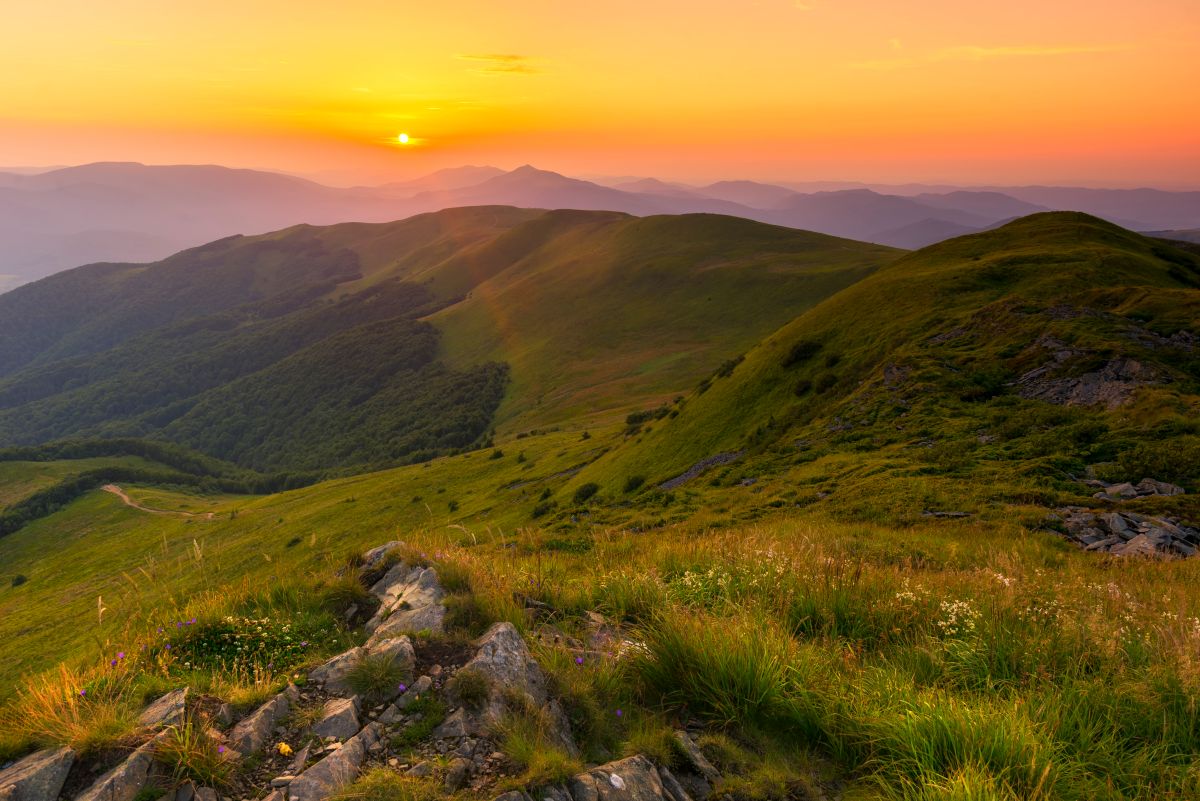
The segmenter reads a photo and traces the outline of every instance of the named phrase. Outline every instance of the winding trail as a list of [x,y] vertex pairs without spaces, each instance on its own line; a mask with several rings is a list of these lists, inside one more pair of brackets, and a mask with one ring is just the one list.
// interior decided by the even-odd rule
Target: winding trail
[[200,513],[195,513],[183,511],[157,509],[140,505],[129,497],[117,484],[106,484],[101,489],[118,497],[127,506],[147,513],[161,515],[170,515],[186,517],[199,517],[208,520],[214,519],[214,512]]

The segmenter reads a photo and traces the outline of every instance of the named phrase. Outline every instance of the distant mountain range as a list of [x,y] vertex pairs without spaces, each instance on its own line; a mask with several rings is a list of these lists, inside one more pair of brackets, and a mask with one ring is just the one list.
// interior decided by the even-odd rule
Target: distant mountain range
[[963,234],[990,229],[1021,216],[1045,210],[1082,210],[1136,231],[1194,230],[1200,223],[1200,192],[1042,187],[986,187],[966,189],[912,185],[811,190],[808,185],[779,185],[745,181],[726,181],[696,187],[649,178],[621,179],[608,185],[525,166],[509,172],[492,167],[469,166],[443,170],[416,180],[367,187],[335,188],[282,174],[208,166],[149,166],[133,163],[99,163],[34,174],[0,173],[0,291],[84,263],[108,261],[153,261],[185,248],[234,234],[256,234],[299,223],[322,225],[348,221],[383,222],[447,208],[484,205],[619,211],[639,216],[704,212],[720,214],[906,248],[917,248]]

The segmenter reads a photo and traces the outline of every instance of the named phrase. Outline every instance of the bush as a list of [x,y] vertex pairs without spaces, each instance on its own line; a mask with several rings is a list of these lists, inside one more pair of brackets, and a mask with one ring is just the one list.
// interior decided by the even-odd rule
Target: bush
[[1149,478],[1183,484],[1194,490],[1196,478],[1200,473],[1200,437],[1182,437],[1173,441],[1165,440],[1139,445],[1123,453],[1119,458],[1120,468],[1128,480],[1133,481]]
[[173,785],[191,781],[198,785],[219,788],[229,786],[234,763],[228,752],[218,751],[219,743],[208,734],[205,726],[193,719],[189,719],[180,725],[170,728],[154,748],[154,759],[170,769]]
[[837,383],[837,376],[832,373],[824,373],[816,379],[815,388],[818,393],[823,393],[834,387]]
[[17,587],[27,583],[28,579],[25,575],[21,574],[17,574],[12,578],[11,583],[11,587]]
[[596,495],[600,488],[598,484],[594,482],[589,482],[580,486],[575,492],[573,496],[574,503],[579,504],[583,504]]
[[499,449],[494,449],[488,458],[492,460],[497,460],[502,459],[504,455],[503,451]]
[[795,385],[793,389],[794,393],[797,397],[801,397],[809,393],[813,387],[813,382],[808,379],[800,379]]
[[624,487],[624,492],[627,494],[634,492],[643,486],[645,482],[645,477],[638,475],[630,476],[626,481]]

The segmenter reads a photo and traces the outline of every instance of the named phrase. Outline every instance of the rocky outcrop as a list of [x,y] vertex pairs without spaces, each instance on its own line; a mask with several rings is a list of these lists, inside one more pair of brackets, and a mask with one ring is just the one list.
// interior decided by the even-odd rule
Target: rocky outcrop
[[1144,555],[1194,556],[1200,549],[1200,530],[1183,525],[1177,518],[1155,517],[1129,512],[1097,512],[1079,507],[1067,507],[1059,510],[1053,521],[1060,524],[1068,539],[1089,551],[1099,551],[1121,556]]
[[285,690],[277,695],[235,726],[228,736],[228,740],[232,748],[243,755],[250,755],[262,749],[270,739],[278,722],[288,715],[292,704],[298,697],[298,691],[294,686],[290,686]]
[[308,678],[328,691],[339,694],[346,694],[351,690],[347,683],[347,678],[356,665],[365,659],[387,659],[402,672],[411,672],[415,663],[415,653],[411,640],[406,636],[392,637],[382,637],[378,631],[364,646],[354,648],[335,656],[319,667],[310,672]]
[[390,638],[406,633],[425,631],[439,633],[444,630],[445,609],[442,603],[445,595],[434,569],[397,563],[370,589],[381,601],[380,608],[366,626],[367,631],[372,633],[373,638]]
[[75,753],[69,746],[56,749],[39,751],[0,771],[0,801],[53,801],[58,798],[75,758]]
[[1123,357],[1109,360],[1098,370],[1075,376],[1062,375],[1069,361],[1080,354],[1068,349],[1054,352],[1054,361],[1021,375],[1015,384],[1020,397],[1067,406],[1103,406],[1109,410],[1116,409],[1130,400],[1134,391],[1140,387],[1162,382],[1162,378],[1154,368],[1136,360]]
[[473,659],[461,668],[460,673],[473,672],[487,684],[487,697],[477,709],[461,706],[452,713],[435,732],[435,736],[460,738],[485,734],[503,720],[514,700],[514,695],[522,696],[531,708],[540,710],[545,715],[550,740],[572,755],[579,754],[571,734],[570,725],[559,703],[549,695],[547,678],[532,656],[524,639],[510,622],[501,622],[492,626],[476,643],[477,651]]

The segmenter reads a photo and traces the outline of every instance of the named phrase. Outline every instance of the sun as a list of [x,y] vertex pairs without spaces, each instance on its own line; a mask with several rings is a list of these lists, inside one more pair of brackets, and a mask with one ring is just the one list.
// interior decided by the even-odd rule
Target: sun
[[397,137],[397,139],[400,144],[405,145],[409,143],[410,139],[409,135],[406,133],[400,133]]

